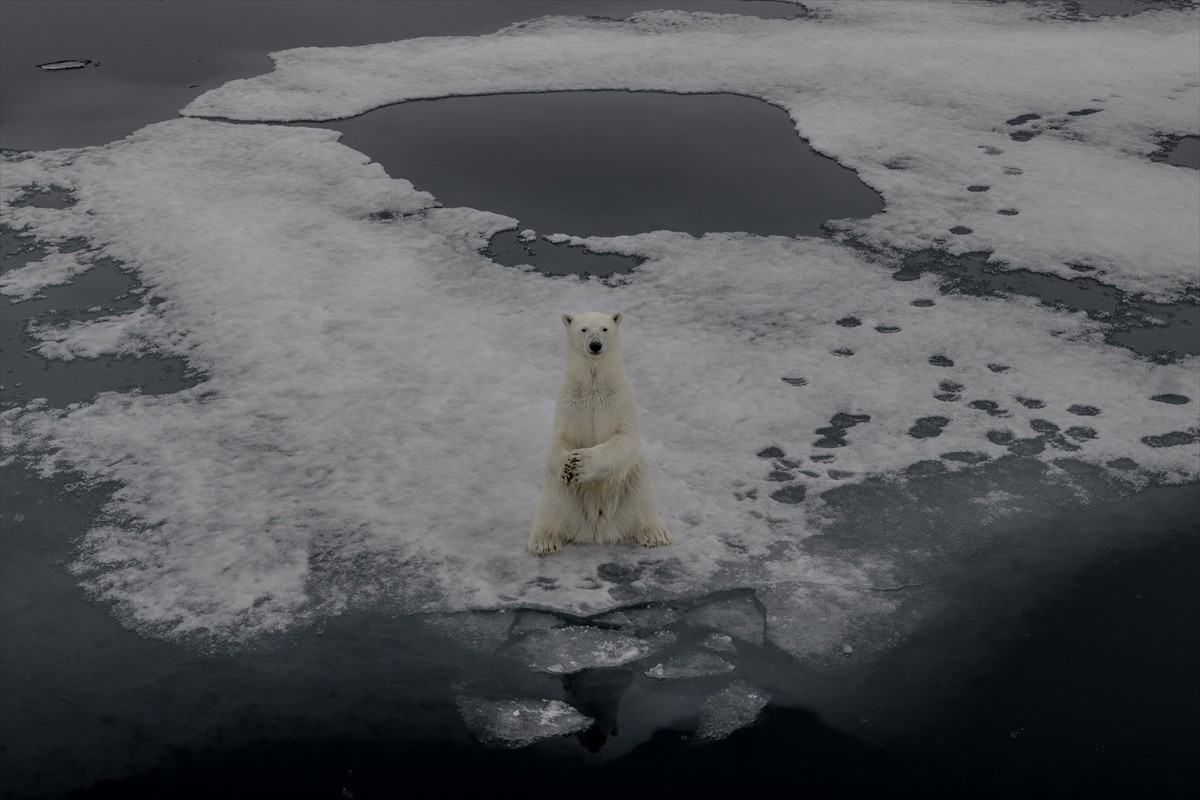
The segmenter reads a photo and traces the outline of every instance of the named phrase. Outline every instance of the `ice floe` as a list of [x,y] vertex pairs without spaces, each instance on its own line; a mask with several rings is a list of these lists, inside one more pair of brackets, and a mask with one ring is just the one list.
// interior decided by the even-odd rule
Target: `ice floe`
[[540,740],[577,732],[588,728],[592,720],[564,702],[557,700],[500,700],[492,701],[461,696],[458,701],[459,711],[465,723],[485,746],[512,749],[523,747]]
[[[1092,276],[1132,291],[1177,298],[1197,282],[1199,176],[1146,158],[1162,133],[1197,133],[1197,11],[1156,12],[1100,22],[1061,22],[1023,4],[831,3],[807,19],[772,20],[662,12],[616,21],[552,17],[490,35],[277,53],[275,72],[206,93],[186,113],[257,120],[338,117],[407,98],[479,92],[604,88],[749,94],[784,107],[815,148],[855,170],[888,201],[885,214],[836,227],[857,240],[669,232],[586,240],[590,248],[646,259],[620,281],[555,279],[495,264],[479,252],[495,232],[520,226],[494,209],[449,208],[341,144],[333,131],[190,118],[158,123],[105,147],[4,155],[4,223],[50,244],[75,238],[134,272],[159,303],[119,315],[31,329],[41,353],[60,360],[112,352],[182,356],[205,381],[173,395],[106,394],[64,410],[33,402],[0,415],[6,459],[119,485],[72,567],[92,595],[110,603],[126,624],[150,635],[233,646],[356,606],[387,604],[405,613],[535,608],[583,617],[678,597],[754,587],[761,609],[748,596],[689,614],[688,622],[755,645],[767,639],[797,656],[839,651],[861,614],[887,615],[891,604],[869,589],[895,581],[887,554],[815,557],[795,545],[819,530],[824,491],[927,463],[961,471],[1011,455],[1057,468],[1063,456],[1143,482],[1197,479],[1197,404],[1154,401],[1155,396],[1196,397],[1196,358],[1161,365],[1105,343],[1101,323],[1024,298],[938,297],[934,278],[895,282],[890,259],[908,249],[989,250],[999,262],[1073,276],[1070,263],[1093,265]],[[625,359],[641,405],[642,431],[665,518],[680,544],[653,552],[574,546],[561,559],[533,560],[523,552],[561,369],[558,314],[590,309],[626,312]],[[533,668],[556,673],[637,662],[654,650],[632,610],[599,633],[530,616],[522,651]],[[19,301],[87,263],[52,257],[9,274],[0,291]],[[23,205],[20,200],[46,186],[67,187],[77,202],[63,209]],[[1016,142],[1007,121],[1024,112],[1035,136]],[[486,650],[502,632],[470,631]]]

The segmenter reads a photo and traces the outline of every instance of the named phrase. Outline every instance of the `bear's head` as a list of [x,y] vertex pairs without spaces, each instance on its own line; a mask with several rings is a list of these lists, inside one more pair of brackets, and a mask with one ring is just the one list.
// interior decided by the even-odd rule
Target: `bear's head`
[[595,312],[588,312],[576,315],[563,314],[562,320],[567,332],[567,343],[568,353],[579,354],[587,358],[598,358],[618,350],[619,338],[619,325],[623,316],[619,312],[611,315]]

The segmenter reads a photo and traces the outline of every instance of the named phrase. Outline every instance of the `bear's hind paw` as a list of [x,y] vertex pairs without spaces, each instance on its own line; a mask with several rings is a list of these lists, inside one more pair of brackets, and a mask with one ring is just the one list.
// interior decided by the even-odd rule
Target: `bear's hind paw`
[[536,536],[530,538],[527,544],[527,549],[532,555],[539,556],[553,555],[561,553],[562,549],[562,542],[555,538],[547,536]]
[[644,547],[654,547],[671,544],[674,544],[674,540],[664,526],[660,525],[652,525],[644,528],[633,537],[633,544]]

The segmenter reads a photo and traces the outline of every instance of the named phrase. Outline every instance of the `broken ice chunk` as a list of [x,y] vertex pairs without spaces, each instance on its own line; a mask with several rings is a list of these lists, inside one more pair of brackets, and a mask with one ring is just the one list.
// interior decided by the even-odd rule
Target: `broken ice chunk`
[[616,667],[642,658],[653,649],[654,644],[644,639],[610,630],[583,626],[570,626],[531,633],[514,650],[532,669],[555,674],[572,674],[590,668]]
[[735,669],[734,665],[719,656],[709,653],[690,653],[674,657],[656,665],[644,673],[648,677],[661,680],[700,677],[722,674],[729,672]]
[[564,702],[556,700],[513,700],[491,701],[474,698],[460,697],[457,702],[459,711],[465,723],[484,746],[512,749],[526,746],[542,739],[578,732],[591,726],[592,720]]
[[699,724],[693,741],[698,744],[704,744],[723,738],[733,732],[754,722],[769,700],[769,696],[766,692],[739,679],[734,681],[728,687],[711,695],[705,702],[701,710]]

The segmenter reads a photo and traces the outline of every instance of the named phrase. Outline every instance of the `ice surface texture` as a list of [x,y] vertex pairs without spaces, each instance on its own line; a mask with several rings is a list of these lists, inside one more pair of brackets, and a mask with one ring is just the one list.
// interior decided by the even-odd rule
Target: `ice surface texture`
[[[930,307],[934,278],[898,283],[880,259],[831,240],[658,232],[593,242],[648,259],[621,283],[556,279],[498,266],[479,254],[489,235],[516,222],[485,211],[443,207],[321,130],[182,119],[149,126],[117,144],[77,150],[4,155],[4,222],[51,243],[77,237],[136,272],[158,305],[36,333],[43,353],[59,359],[114,351],[182,356],[207,380],[176,395],[107,394],[61,411],[34,403],[2,414],[5,455],[120,485],[72,567],[94,595],[112,603],[126,624],[151,635],[239,644],[351,606],[386,602],[405,612],[534,607],[585,615],[668,597],[755,586],[765,607],[766,635],[796,654],[838,649],[853,613],[886,614],[891,603],[867,589],[896,582],[883,556],[815,557],[800,550],[825,489],[934,460],[953,470],[1012,453],[1050,463],[1064,453],[1097,466],[1137,462],[1126,478],[1197,479],[1196,404],[1155,403],[1152,396],[1195,396],[1196,358],[1161,366],[1104,344],[1095,322],[1029,301],[946,295]],[[802,133],[884,193],[889,212],[857,225],[859,235],[898,246],[928,246],[959,222],[976,231],[953,242],[1044,270],[1085,261],[1126,287],[1170,294],[1195,281],[1197,173],[1142,159],[1154,132],[1196,130],[1196,12],[1163,12],[1086,24],[1037,19],[1029,5],[846,3],[829,6],[821,20],[771,20],[663,13],[617,22],[552,18],[483,37],[284,53],[277,72],[205,95],[188,112],[257,118],[336,116],[413,95],[593,87],[751,93],[788,108]],[[575,546],[561,559],[533,560],[523,551],[562,366],[559,313],[593,308],[626,312],[625,361],[641,405],[642,431],[665,519],[681,543],[657,553]],[[1005,120],[1034,109],[1046,120],[1086,106],[1103,110],[1069,122],[1078,139],[1049,129],[1024,144],[1010,141]],[[32,186],[62,186],[78,199],[66,209],[19,205]],[[64,264],[29,265],[3,289],[17,299]],[[1086,421],[1087,438],[1039,438],[1035,419],[1066,429]],[[816,447],[831,420],[864,420],[841,429],[835,447]],[[947,419],[936,438],[908,435],[921,418]],[[830,621],[797,627],[817,607]],[[1022,209],[1016,218],[996,216],[995,205]]]
[[[887,213],[841,226],[877,244],[912,249],[943,245],[955,253],[990,251],[997,262],[1074,277],[1069,263],[1092,265],[1096,277],[1130,290],[1173,296],[1195,279],[1194,266],[1200,259],[1200,194],[1195,173],[1138,158],[1158,151],[1161,134],[1196,135],[1198,128],[1200,26],[1196,9],[1153,13],[1089,23],[1050,18],[1045,7],[1016,3],[816,3],[817,19],[772,20],[679,12],[644,12],[624,21],[554,17],[518,24],[489,36],[425,39],[359,47],[294,49],[273,54],[274,72],[229,83],[200,96],[182,113],[247,120],[324,120],[352,116],[391,102],[450,95],[613,88],[683,92],[729,92],[761,98],[785,109],[814,148],[854,170],[887,201]],[[1036,120],[1023,123],[1027,141],[1013,141],[1009,119],[1036,111]],[[981,195],[968,189],[982,184],[991,188]]]

